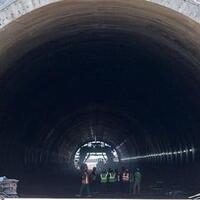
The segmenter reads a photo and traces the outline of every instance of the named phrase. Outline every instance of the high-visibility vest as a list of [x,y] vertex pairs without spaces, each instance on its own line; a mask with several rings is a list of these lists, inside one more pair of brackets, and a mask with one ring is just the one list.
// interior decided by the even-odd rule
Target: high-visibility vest
[[134,177],[135,182],[140,183],[141,181],[142,176],[140,172],[135,172]]
[[125,171],[122,175],[122,181],[127,182],[129,181],[130,175],[129,173],[125,173]]
[[109,173],[110,179],[109,177],[109,182],[112,183],[116,182],[116,173]]
[[108,173],[101,173],[100,175],[101,181],[100,179],[101,183],[107,183],[107,177]]
[[82,182],[81,180],[82,184],[89,184],[89,176],[87,172],[84,172],[82,176]]

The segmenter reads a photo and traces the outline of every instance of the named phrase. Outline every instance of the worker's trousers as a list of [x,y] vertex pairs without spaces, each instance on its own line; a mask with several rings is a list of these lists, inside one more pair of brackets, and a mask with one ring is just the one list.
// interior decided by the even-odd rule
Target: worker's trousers
[[134,182],[133,189],[133,193],[136,194],[140,194],[140,182]]
[[90,191],[89,184],[81,184],[80,193],[80,195],[81,197],[85,189],[87,190],[87,195],[90,195]]

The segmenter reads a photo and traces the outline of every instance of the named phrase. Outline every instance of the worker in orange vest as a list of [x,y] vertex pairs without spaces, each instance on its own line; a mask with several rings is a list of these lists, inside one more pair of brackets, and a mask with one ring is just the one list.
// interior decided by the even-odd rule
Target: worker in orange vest
[[90,197],[91,197],[90,189],[89,184],[90,184],[88,168],[86,164],[84,164],[82,168],[81,184],[80,192],[78,196],[79,196],[81,197],[85,189],[86,189],[87,193],[87,196]]
[[129,185],[130,177],[130,173],[128,169],[124,170],[122,173],[122,177],[123,189],[124,193],[128,193],[129,191]]

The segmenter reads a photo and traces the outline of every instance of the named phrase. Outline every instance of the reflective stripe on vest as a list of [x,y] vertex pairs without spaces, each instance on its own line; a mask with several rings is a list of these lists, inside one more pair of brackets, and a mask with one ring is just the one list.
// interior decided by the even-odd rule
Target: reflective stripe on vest
[[107,173],[102,173],[101,175],[100,173],[101,183],[107,183]]
[[111,173],[109,174],[110,176],[109,182],[111,183],[116,182],[116,174],[115,173]]
[[129,181],[129,173],[123,173],[122,176],[122,180],[125,181]]

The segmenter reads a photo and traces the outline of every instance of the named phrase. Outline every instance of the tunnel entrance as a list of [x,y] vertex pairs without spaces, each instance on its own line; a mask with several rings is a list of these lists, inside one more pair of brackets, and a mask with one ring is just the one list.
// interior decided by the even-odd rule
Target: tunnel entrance
[[99,173],[107,168],[111,168],[115,167],[116,168],[119,161],[120,161],[119,156],[116,150],[110,145],[105,142],[101,141],[96,141],[96,140],[87,143],[83,145],[76,151],[74,159],[74,165],[76,169],[80,169],[83,164],[87,164],[89,170],[91,170],[95,167]]
[[[23,16],[7,26],[0,33],[1,42],[0,49],[0,147],[0,172],[8,177],[15,177],[20,179],[19,191],[22,196],[39,196],[43,194],[46,197],[65,196],[72,197],[79,189],[80,177],[77,169],[83,162],[94,167],[99,158],[112,163],[119,162],[133,170],[138,165],[143,175],[143,191],[144,197],[155,197],[155,184],[160,181],[164,182],[164,189],[159,191],[159,195],[166,198],[170,191],[177,189],[184,191],[183,198],[199,189],[200,174],[198,172],[200,164],[199,154],[200,142],[200,102],[200,26],[186,17],[166,8],[141,0],[119,0],[75,1],[67,0],[43,7]],[[90,126],[94,130],[95,136],[91,134]],[[128,197],[127,196],[120,192],[117,196]]]

